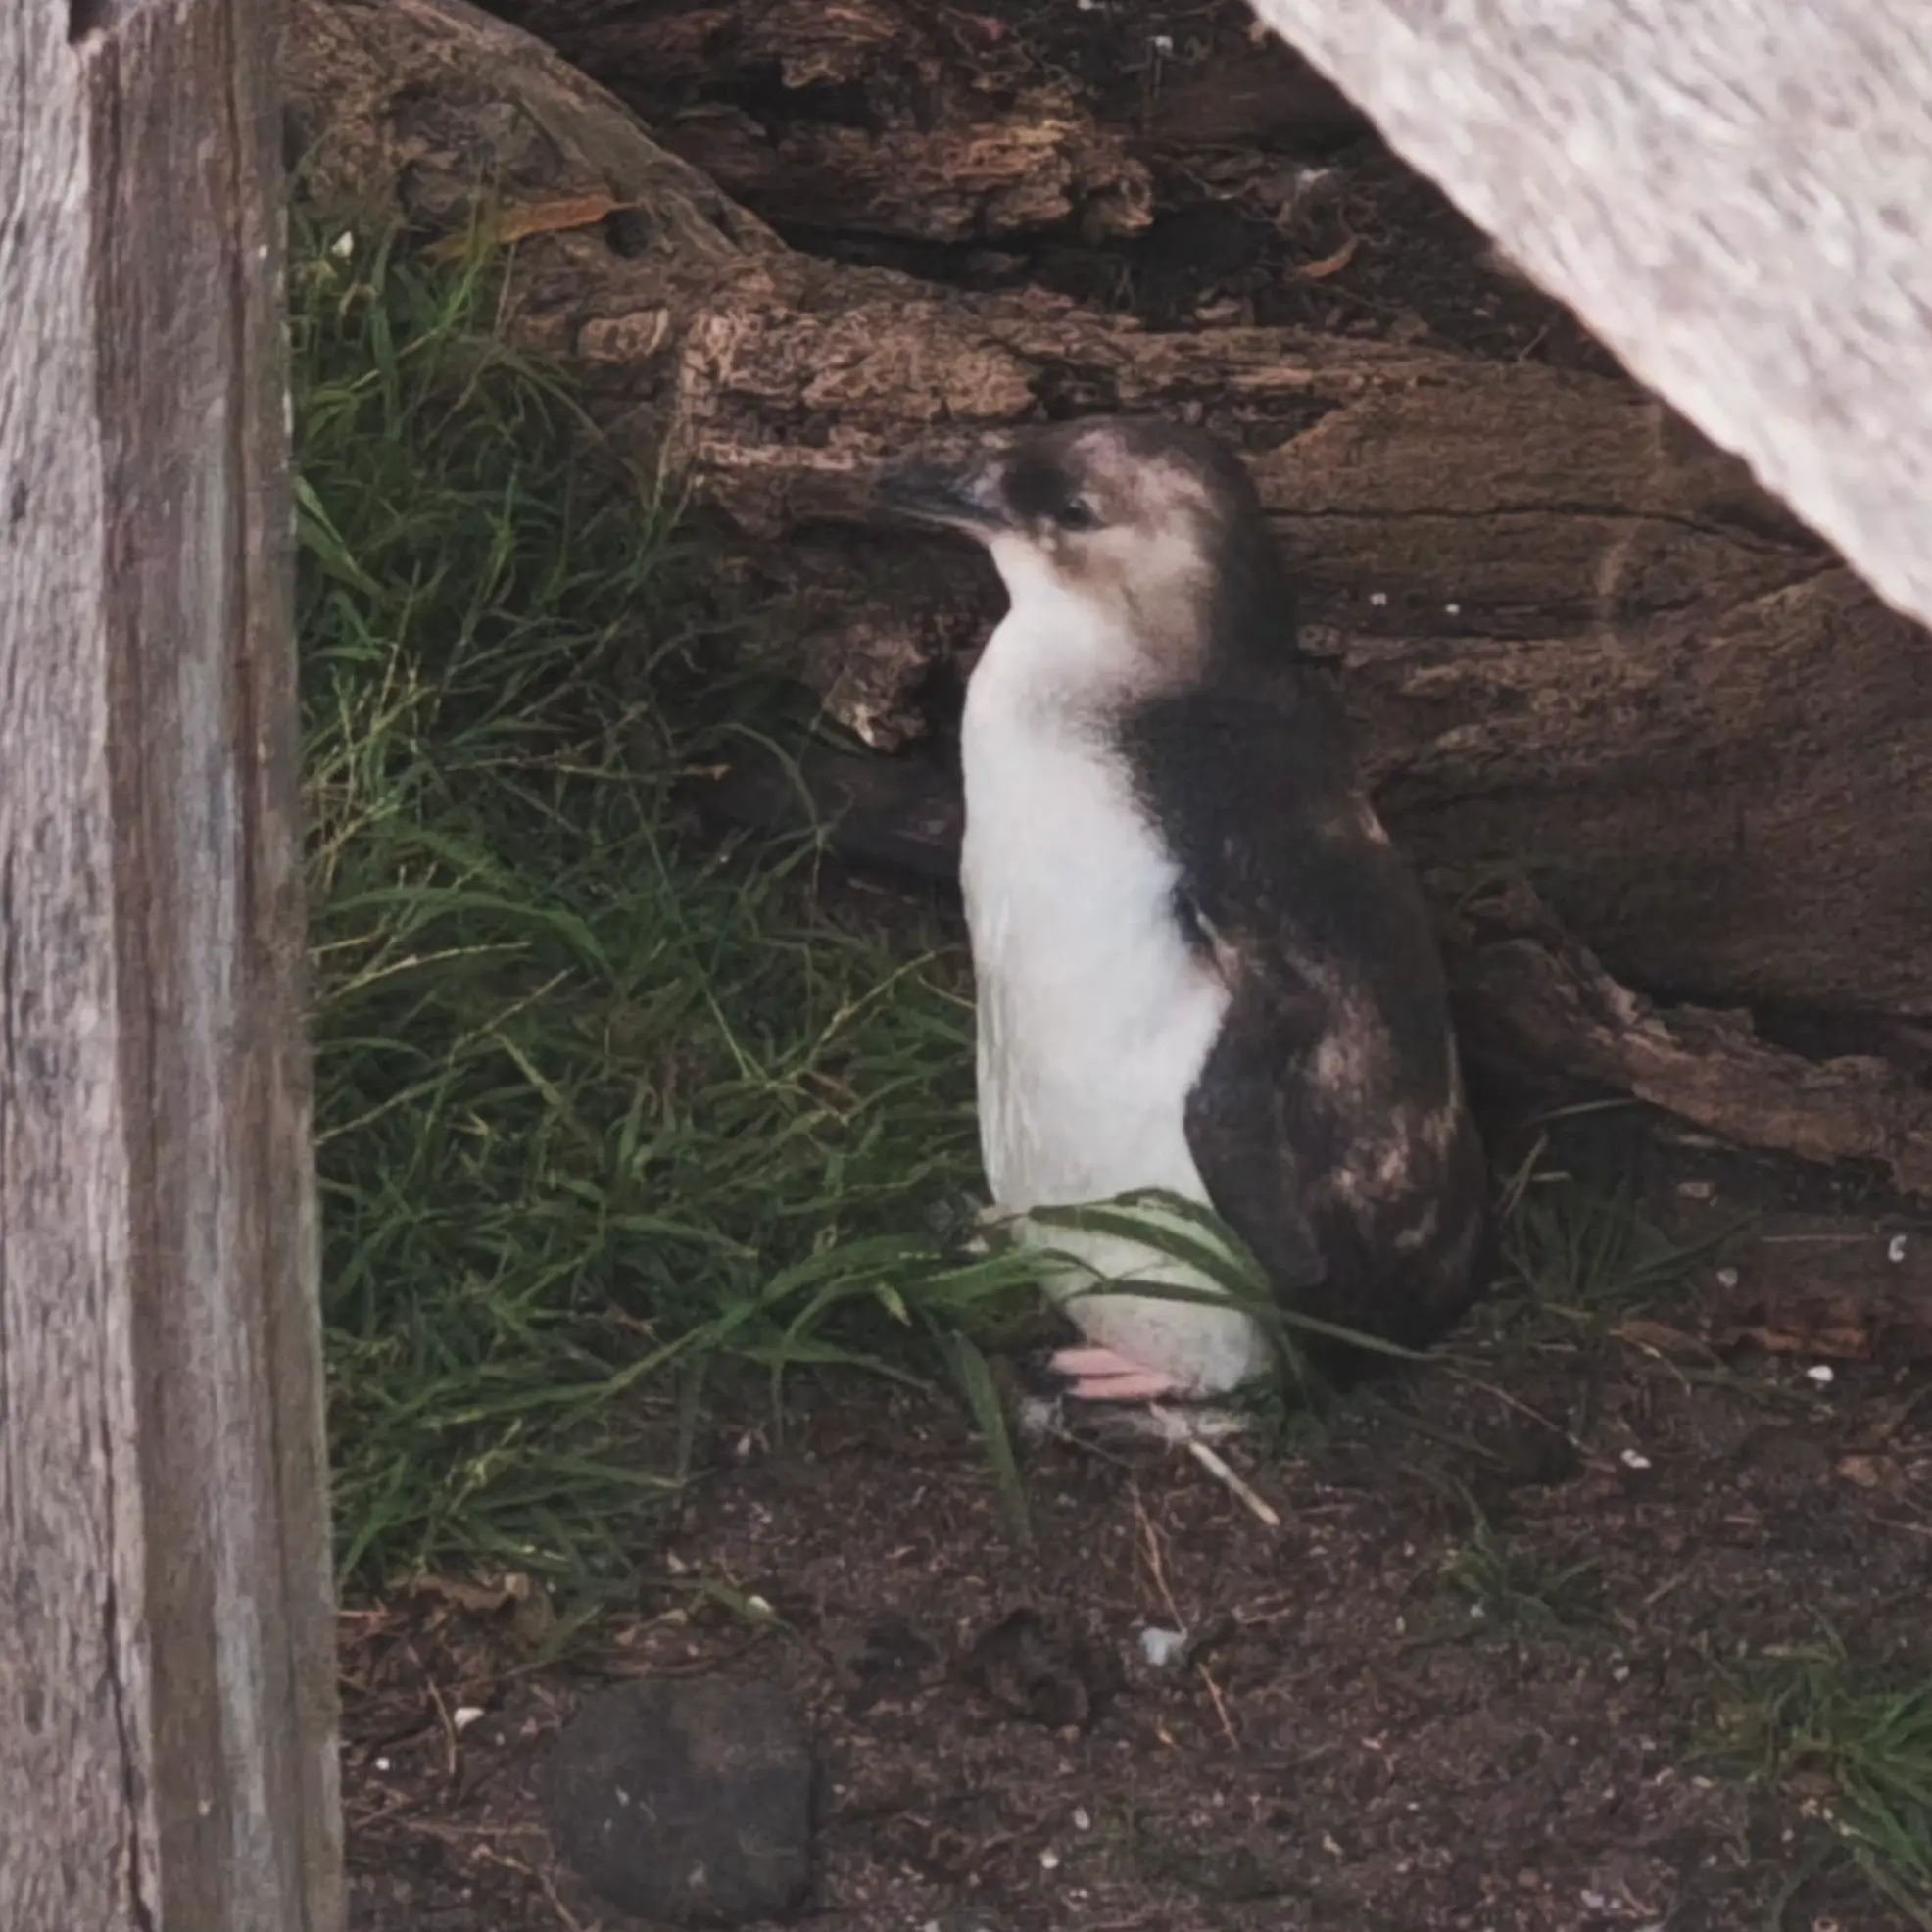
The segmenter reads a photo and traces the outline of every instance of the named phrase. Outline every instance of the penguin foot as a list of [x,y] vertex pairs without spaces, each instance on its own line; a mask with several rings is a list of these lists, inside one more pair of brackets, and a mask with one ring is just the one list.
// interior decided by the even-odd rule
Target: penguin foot
[[1078,1346],[1057,1350],[1051,1358],[1051,1370],[1068,1381],[1067,1395],[1076,1400],[1115,1402],[1143,1401],[1185,1394],[1178,1380],[1162,1372],[1151,1370],[1113,1350],[1094,1346]]
[[1238,1399],[1226,1401],[1190,1396],[1176,1379],[1111,1350],[1087,1344],[1027,1352],[1009,1359],[1015,1386],[1014,1420],[1022,1439],[1031,1442],[1061,1440],[1098,1446],[1142,1440],[1183,1447],[1253,1432],[1255,1417]]
[[1198,1446],[1254,1433],[1255,1422],[1249,1413],[1226,1404],[1190,1402],[1180,1406],[1153,1402],[1066,1401],[1063,1397],[1023,1395],[1014,1412],[1020,1439],[1032,1444],[1058,1440],[1093,1448],[1125,1447],[1137,1442],[1182,1448],[1198,1455]]

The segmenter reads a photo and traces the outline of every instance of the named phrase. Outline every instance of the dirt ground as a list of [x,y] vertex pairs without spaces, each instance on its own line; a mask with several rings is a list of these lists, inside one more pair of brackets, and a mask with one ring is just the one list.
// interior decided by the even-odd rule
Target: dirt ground
[[[1753,1660],[1826,1643],[1894,1673],[1932,1670],[1923,1609],[1932,1564],[1932,1227],[1815,1178],[1647,1134],[1637,1145],[1648,1212],[1688,1242],[1757,1215],[1656,1297],[1564,1311],[1505,1297],[1438,1361],[1348,1400],[1321,1425],[1232,1454],[1281,1518],[1273,1529],[1178,1452],[1047,1444],[1028,1464],[1036,1547],[1017,1547],[983,1453],[953,1406],[848,1381],[800,1392],[780,1444],[756,1404],[713,1430],[684,1518],[641,1563],[640,1608],[572,1674],[519,1675],[519,1610],[426,1595],[345,1618],[349,1790],[358,1932],[619,1927],[549,1856],[537,1794],[548,1743],[585,1686],[605,1676],[718,1671],[781,1682],[809,1710],[820,1744],[822,1820],[811,1922],[844,1932],[1306,1927],[1333,1932],[1793,1927],[1873,1932],[1908,1922],[1847,1868],[1807,1798],[1754,1789],[1720,1747]],[[1159,1669],[1140,1651],[1148,1627],[1185,1632],[1192,1648]]]
[[[833,1932],[1308,1927],[1329,1932],[1552,1932],[1571,1928],[1886,1928],[1906,1923],[1836,1858],[1816,1802],[1755,1789],[1715,1748],[1750,1659],[1833,1640],[1869,1665],[1931,1672],[1932,1225],[1860,1188],[1650,1133],[1628,1143],[1652,1216],[1686,1241],[1706,1239],[1743,1209],[1763,1214],[1650,1303],[1575,1310],[1499,1303],[1441,1356],[1271,1444],[1230,1451],[1281,1518],[1274,1529],[1179,1453],[1048,1445],[1028,1466],[1036,1547],[1016,1545],[983,1452],[955,1405],[850,1380],[798,1389],[782,1443],[757,1405],[715,1420],[684,1516],[640,1561],[637,1604],[570,1672],[531,1670],[530,1607],[448,1587],[344,1614],[345,1766],[357,1932],[526,1932],[619,1926],[550,1857],[536,1794],[550,1738],[599,1675],[723,1671],[783,1682],[810,1711],[822,1752],[821,1821],[811,1921]],[[1612,365],[1574,321],[1483,262],[1484,241],[1376,143],[1354,140],[1306,163],[1333,172],[1287,221],[1246,163],[1207,192],[1200,156],[1164,162],[1154,230],[1104,250],[1060,243],[910,262],[927,273],[1039,280],[1175,326],[1229,302],[1253,320],[1438,339],[1482,355]],[[1080,9],[1000,7],[1124,118],[1144,105],[1155,39],[1178,49],[1170,78],[1247,24],[1239,7]],[[1188,1633],[1185,1657],[1157,1669],[1140,1651],[1150,1625]],[[826,248],[893,260],[891,245],[829,239]]]

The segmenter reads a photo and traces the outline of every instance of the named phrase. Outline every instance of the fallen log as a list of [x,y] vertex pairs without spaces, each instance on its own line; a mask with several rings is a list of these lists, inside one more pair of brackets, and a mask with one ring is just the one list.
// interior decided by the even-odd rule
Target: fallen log
[[1368,133],[1366,119],[1330,83],[1281,43],[1232,24],[1163,55],[1146,34],[1092,12],[1067,23],[1080,44],[1092,47],[1098,29],[1139,97],[1130,125],[1105,125],[1053,57],[990,13],[913,0],[682,0],[613,11],[600,0],[495,0],[489,11],[536,34],[633,110],[659,140],[762,217],[786,229],[942,244],[998,243],[1069,229],[1087,242],[1132,236],[1148,226],[1160,167],[1215,149],[1322,151]]
[[942,243],[992,242],[1072,222],[1089,239],[1135,232],[1151,218],[1148,171],[1120,134],[1101,126],[1065,81],[1042,80],[1020,61],[1001,23],[959,9],[918,18],[898,0],[709,0],[616,13],[564,0],[509,0],[493,10],[536,33],[650,121],[657,138],[765,218],[781,225]]
[[1880,1167],[1901,1191],[1932,1196],[1932,1088],[1881,1057],[1853,1053],[1812,1060],[1760,1038],[1748,1013],[1660,1005],[1619,985],[1525,888],[1516,883],[1475,894],[1445,919],[1448,963],[1457,993],[1465,1049],[1472,1057],[1533,1067],[1555,1066],[1630,1094],[1731,1141],[1827,1163],[1856,1160]]
[[1727,458],[1631,384],[1530,364],[1497,365],[1436,350],[1249,327],[1159,335],[1036,290],[980,295],[800,254],[656,142],[613,97],[526,35],[455,0],[295,0],[287,77],[312,198],[435,230],[471,219],[484,183],[521,230],[503,313],[518,341],[573,358],[614,432],[670,462],[750,569],[781,594],[769,612],[775,644],[872,743],[890,749],[930,729],[925,698],[936,667],[962,662],[998,604],[979,559],[863,526],[867,479],[889,453],[1097,408],[1167,411],[1207,422],[1243,448],[1306,585],[1304,641],[1335,664],[1366,755],[1396,831],[1448,884],[1502,867],[1524,878],[1618,979],[1722,1006],[1760,1000],[1839,1012],[1931,1013],[1932,683],[1924,642]]

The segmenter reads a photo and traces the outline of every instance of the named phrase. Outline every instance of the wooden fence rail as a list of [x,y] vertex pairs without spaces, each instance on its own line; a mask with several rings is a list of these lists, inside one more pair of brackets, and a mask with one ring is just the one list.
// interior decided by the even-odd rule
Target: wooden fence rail
[[1932,622],[1932,26],[1917,0],[1252,0],[1258,15],[1339,83],[1406,158],[1432,177],[1538,281],[1569,304],[1631,369],[1720,445],[1737,453],[1896,607]]
[[341,1921],[331,1605],[306,1059],[277,159],[269,23],[250,0],[13,0],[0,15],[0,1918],[6,1932],[335,1932]]

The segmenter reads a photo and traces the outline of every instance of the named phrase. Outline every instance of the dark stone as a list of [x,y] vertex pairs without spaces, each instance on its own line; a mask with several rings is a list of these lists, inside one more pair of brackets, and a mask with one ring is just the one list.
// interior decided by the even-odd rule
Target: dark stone
[[927,1667],[938,1662],[938,1652],[901,1618],[889,1618],[873,1623],[864,1633],[863,1643],[850,1665],[856,1681],[845,1702],[848,1715],[861,1716],[883,1700],[907,1696],[917,1692]]
[[603,226],[606,243],[620,258],[633,259],[648,254],[652,244],[655,234],[649,217],[638,207],[626,207],[611,211],[604,218]]
[[1083,1636],[1062,1622],[1023,1606],[979,1635],[962,1661],[965,1679],[981,1693],[1015,1716],[1057,1730],[1086,1730],[1116,1686],[1116,1673],[1104,1656]]
[[806,1731],[791,1701],[774,1687],[709,1678],[636,1682],[603,1690],[587,1700],[557,1741],[547,1779],[550,1824],[555,1844],[589,1885],[610,1904],[641,1918],[677,1925],[717,1926],[783,1916],[801,1905],[809,1882],[813,1763]]

